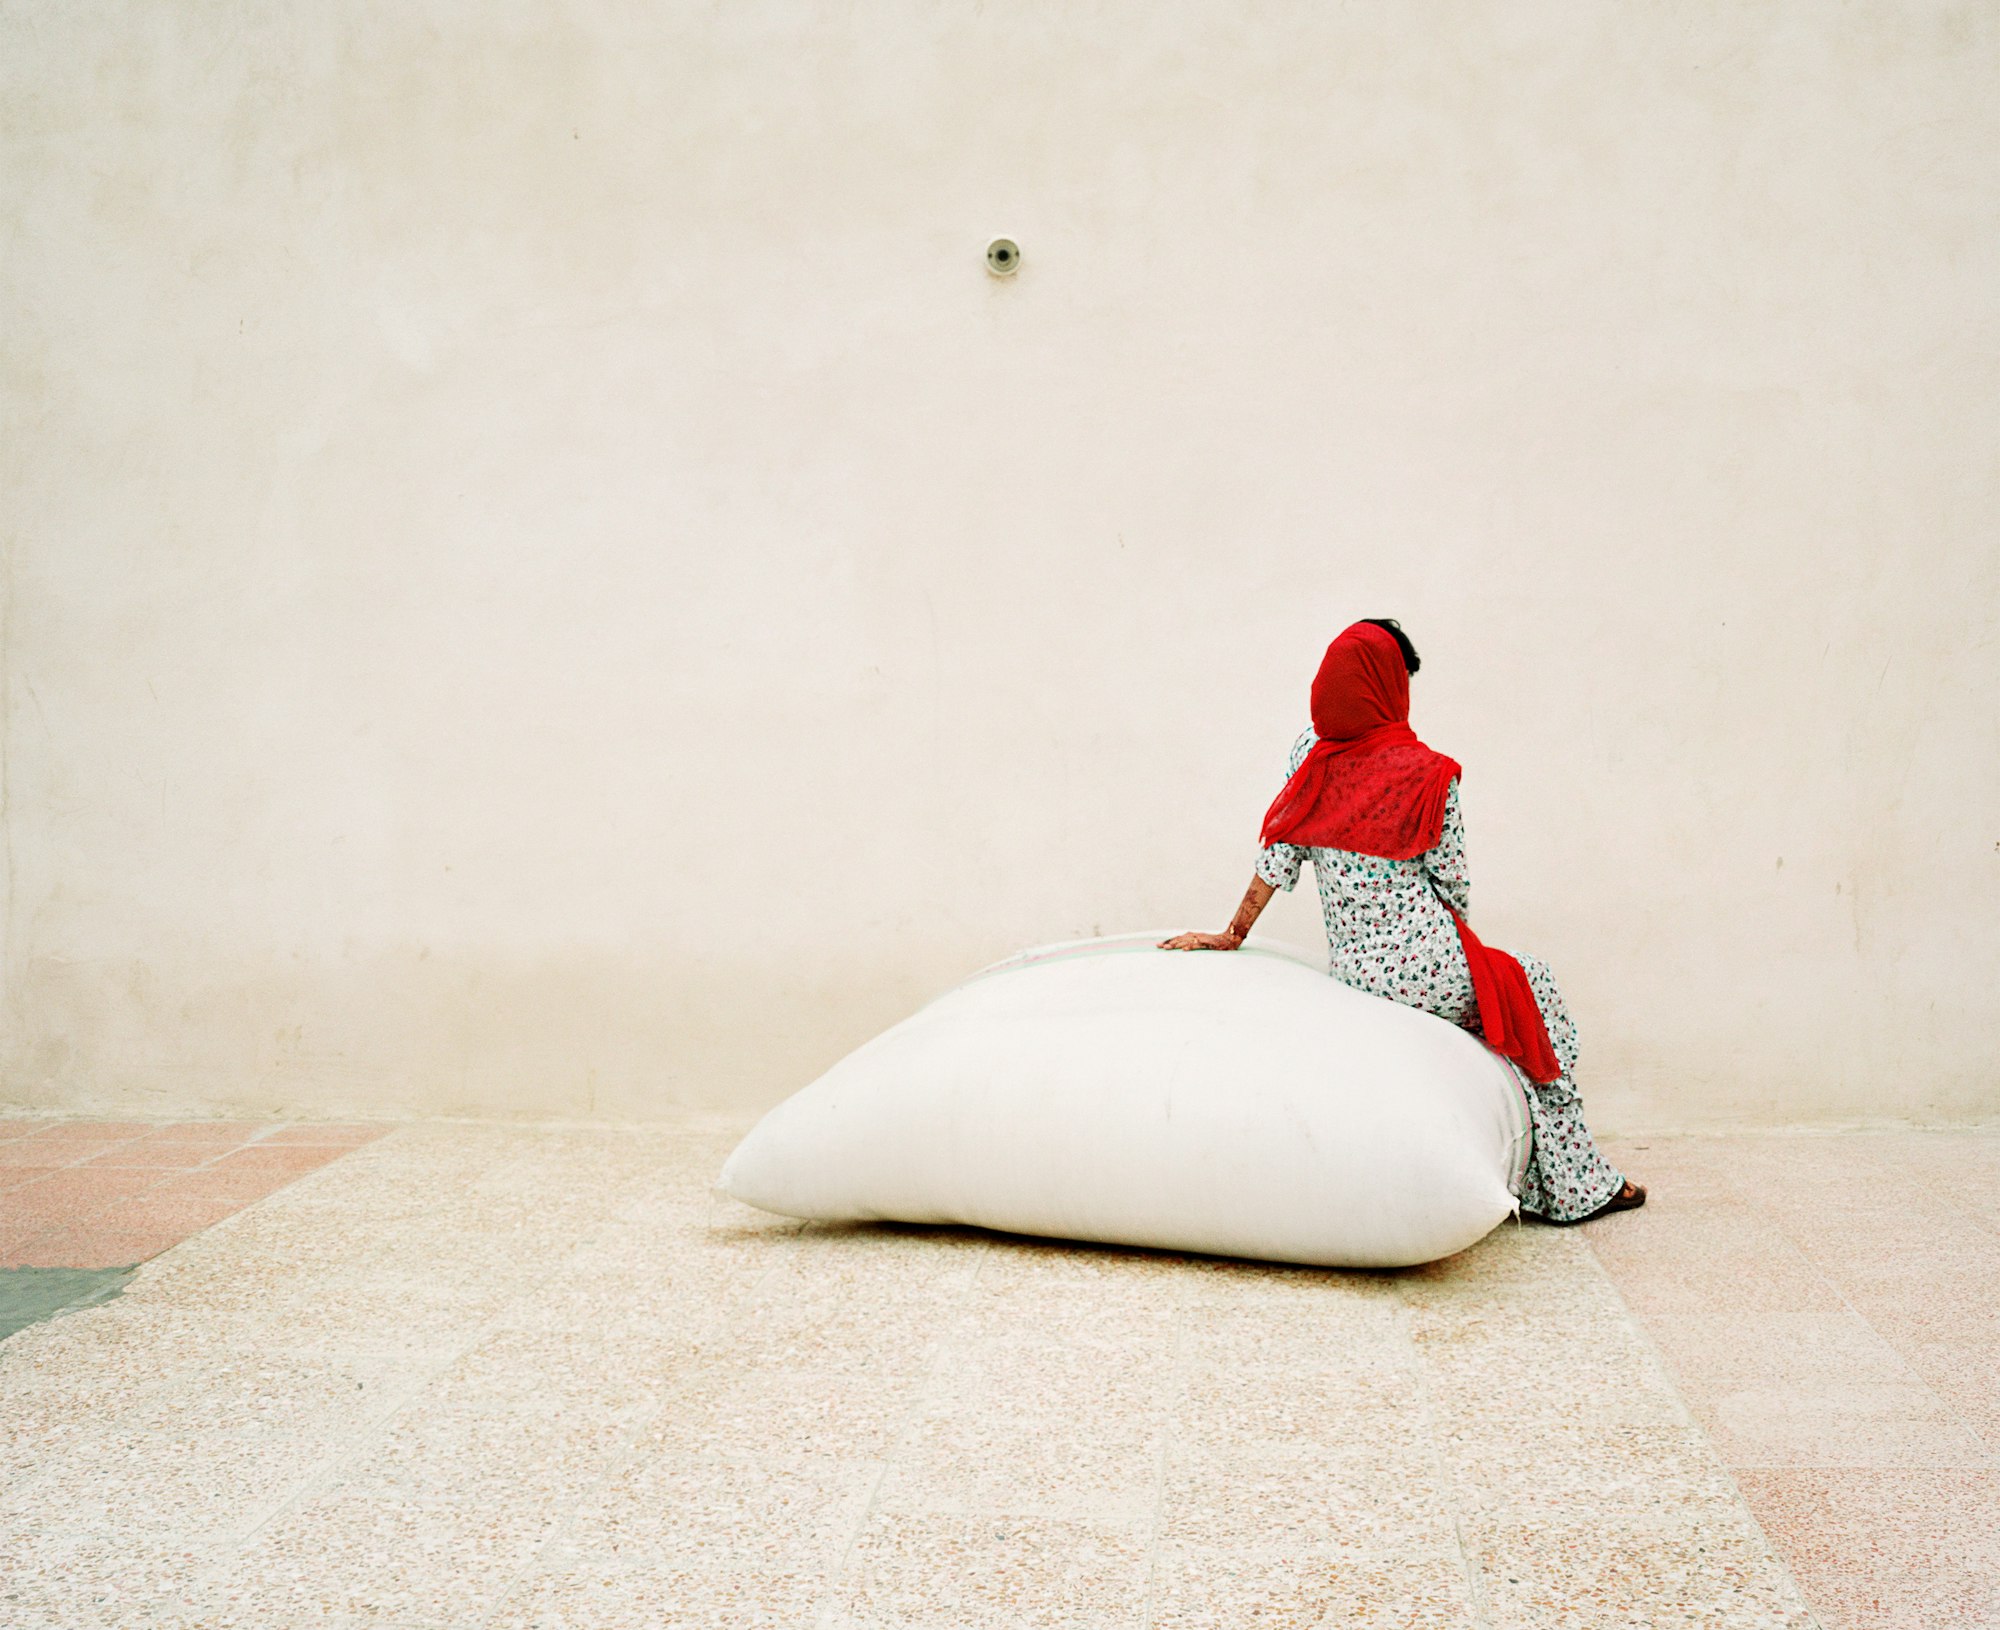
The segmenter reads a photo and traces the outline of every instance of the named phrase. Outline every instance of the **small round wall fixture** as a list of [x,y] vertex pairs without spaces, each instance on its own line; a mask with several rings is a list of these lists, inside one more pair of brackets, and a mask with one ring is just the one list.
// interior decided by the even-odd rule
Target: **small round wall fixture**
[[1012,239],[1002,237],[991,241],[986,252],[987,267],[992,275],[1000,277],[1012,277],[1018,269],[1022,252]]

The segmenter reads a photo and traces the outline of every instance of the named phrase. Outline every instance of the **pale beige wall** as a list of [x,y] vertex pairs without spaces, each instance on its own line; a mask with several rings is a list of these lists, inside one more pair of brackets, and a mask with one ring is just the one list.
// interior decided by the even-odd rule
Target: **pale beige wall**
[[[1399,614],[1424,648],[1417,727],[1465,763],[1479,927],[1553,962],[1585,1027],[1586,1088],[1609,1126],[2000,1113],[2000,585],[1994,432],[2000,401],[2000,13],[1988,4],[1230,3],[232,4],[9,2],[0,10],[5,205],[6,1101],[156,1111],[604,1113],[763,1106],[972,966],[1026,943],[1147,925],[1220,925],[1238,895],[1324,640],[1356,615]],[[988,278],[983,245],[1005,231],[1026,251],[1016,282]],[[1306,888],[1273,911],[1288,938],[1318,932]]]

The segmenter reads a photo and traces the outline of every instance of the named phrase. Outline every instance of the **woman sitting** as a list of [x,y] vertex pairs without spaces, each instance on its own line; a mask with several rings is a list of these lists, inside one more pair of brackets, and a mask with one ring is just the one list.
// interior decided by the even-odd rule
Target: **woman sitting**
[[1162,942],[1170,950],[1227,950],[1239,947],[1276,888],[1292,889],[1305,857],[1313,860],[1335,977],[1362,991],[1427,1011],[1480,1034],[1528,1082],[1533,1148],[1520,1197],[1523,1210],[1566,1224],[1641,1205],[1647,1194],[1604,1159],[1588,1129],[1574,1079],[1577,1032],[1548,967],[1535,957],[1516,958],[1481,944],[1468,926],[1469,882],[1459,804],[1460,765],[1422,745],[1408,724],[1409,679],[1421,666],[1415,648],[1393,619],[1370,619],[1348,628],[1329,646],[1311,690],[1312,727],[1292,747],[1287,781],[1265,818],[1256,876],[1225,933],[1187,933]]

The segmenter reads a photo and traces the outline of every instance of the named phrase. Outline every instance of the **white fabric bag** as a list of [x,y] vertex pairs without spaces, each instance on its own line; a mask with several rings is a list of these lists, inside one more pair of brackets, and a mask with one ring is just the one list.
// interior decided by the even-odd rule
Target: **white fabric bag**
[[1159,952],[1154,933],[1031,950],[986,969],[859,1049],[765,1116],[731,1155],[719,1179],[722,1192],[764,1210],[808,1219],[970,1224],[1008,1232],[1311,1264],[1384,1267],[1422,1263],[1468,1248],[1512,1212],[1527,1158],[1529,1125],[1518,1077],[1474,1037],[1443,1019],[1344,987],[1305,954],[1258,942],[1234,952]]

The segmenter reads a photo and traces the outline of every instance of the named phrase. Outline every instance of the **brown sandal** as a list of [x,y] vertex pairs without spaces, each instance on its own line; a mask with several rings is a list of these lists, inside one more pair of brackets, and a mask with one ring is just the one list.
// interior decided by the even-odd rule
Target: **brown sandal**
[[1616,1194],[1602,1206],[1590,1214],[1585,1220],[1615,1212],[1638,1208],[1646,1202],[1647,1194],[1645,1187],[1626,1180]]
[[1634,1209],[1643,1205],[1646,1201],[1647,1191],[1643,1186],[1624,1180],[1620,1190],[1598,1208],[1582,1216],[1558,1222],[1554,1219],[1546,1219],[1560,1226],[1573,1226],[1605,1216],[1613,1212]]

